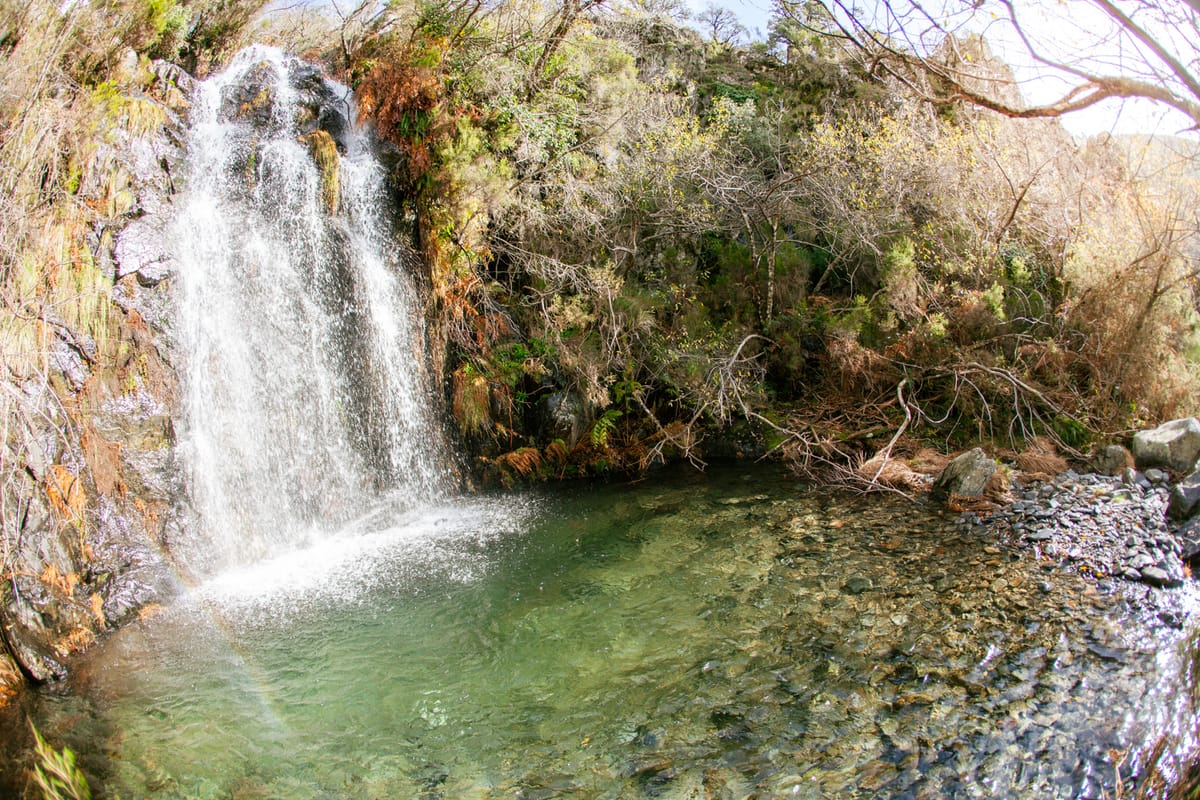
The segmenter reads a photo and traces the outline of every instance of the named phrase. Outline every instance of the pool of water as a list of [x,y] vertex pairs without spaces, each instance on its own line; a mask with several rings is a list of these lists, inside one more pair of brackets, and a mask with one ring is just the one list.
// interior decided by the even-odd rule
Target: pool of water
[[378,508],[345,531],[289,556],[200,586],[189,599],[121,631],[86,655],[65,685],[28,693],[0,724],[10,768],[22,755],[20,714],[29,714],[50,741],[76,749],[100,796],[130,798],[386,798],[1101,797],[1145,772],[1150,749],[1165,735],[1168,756],[1188,757],[1195,749],[1192,657],[1197,622],[1192,588],[1171,592],[1100,584],[1012,552],[923,507],[809,491],[783,473],[754,468],[599,488],[466,499],[417,513]]

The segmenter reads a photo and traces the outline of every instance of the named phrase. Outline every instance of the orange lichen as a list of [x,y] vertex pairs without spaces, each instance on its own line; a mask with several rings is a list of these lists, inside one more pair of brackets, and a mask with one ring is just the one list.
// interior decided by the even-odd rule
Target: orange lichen
[[52,466],[46,482],[46,494],[52,506],[60,519],[70,522],[83,523],[87,498],[79,477],[65,465],[57,464]]
[[79,577],[75,572],[62,573],[55,564],[48,564],[39,577],[42,583],[57,590],[65,596],[70,597],[79,583]]
[[103,610],[103,597],[98,593],[93,593],[90,598],[90,610],[101,628],[106,627],[107,623],[106,617]]

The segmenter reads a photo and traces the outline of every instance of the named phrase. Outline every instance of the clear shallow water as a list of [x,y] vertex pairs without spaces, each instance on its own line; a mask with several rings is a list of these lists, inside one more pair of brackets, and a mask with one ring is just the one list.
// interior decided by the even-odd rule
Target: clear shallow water
[[71,745],[108,796],[170,798],[412,798],[991,797],[1097,797],[1143,768],[1141,755],[1160,734],[1176,734],[1180,751],[1190,750],[1192,677],[1185,646],[1195,637],[1189,591],[1172,594],[1165,625],[1141,588],[1126,597],[996,547],[919,508],[805,492],[782,474],[756,470],[555,494],[459,501],[423,512],[376,508],[340,535],[287,558],[217,579],[199,588],[192,600],[120,632],[78,664],[71,684],[25,697],[23,705],[50,740]]

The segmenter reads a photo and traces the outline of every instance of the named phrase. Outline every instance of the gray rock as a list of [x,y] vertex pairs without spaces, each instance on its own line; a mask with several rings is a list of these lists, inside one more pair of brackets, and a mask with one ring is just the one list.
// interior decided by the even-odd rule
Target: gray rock
[[947,497],[951,494],[973,497],[980,496],[997,468],[997,463],[979,448],[975,448],[958,456],[947,465],[933,485],[931,493],[935,498]]
[[40,683],[59,679],[65,676],[67,670],[54,656],[48,643],[44,642],[45,634],[43,625],[36,615],[19,604],[0,609],[0,632],[9,651],[24,672],[33,680]]
[[133,273],[142,286],[154,286],[177,270],[177,264],[165,244],[169,240],[162,230],[166,220],[156,216],[150,216],[131,222],[119,235],[115,249],[118,279]]
[[1133,463],[1133,458],[1129,451],[1121,445],[1113,444],[1105,447],[1095,454],[1092,459],[1093,467],[1097,472],[1106,475],[1120,475],[1122,471]]
[[857,595],[874,588],[870,579],[862,576],[855,576],[848,579],[842,588],[849,594]]
[[151,65],[151,71],[162,84],[176,87],[189,94],[195,89],[196,81],[184,69],[175,64],[155,59]]
[[1169,575],[1168,572],[1158,567],[1147,567],[1141,571],[1142,581],[1150,585],[1160,587],[1171,587],[1180,585],[1182,580]]
[[1170,519],[1183,520],[1191,516],[1200,502],[1200,470],[1189,475],[1172,488],[1167,507],[1167,514]]
[[582,435],[585,427],[584,412],[584,402],[575,392],[556,392],[545,399],[543,409],[545,431],[549,437],[563,439],[569,447],[573,447]]
[[1180,548],[1179,557],[1186,562],[1190,562],[1200,557],[1200,516],[1195,516],[1181,527],[1177,533]]
[[1200,420],[1194,417],[1188,417],[1164,423],[1156,428],[1137,433],[1133,438],[1132,452],[1136,465],[1143,470],[1154,467],[1171,469],[1180,472],[1191,471],[1200,457]]
[[1131,561],[1129,566],[1136,570],[1142,570],[1148,567],[1152,567],[1156,561],[1151,555],[1144,553],[1138,553]]
[[1154,484],[1164,483],[1169,480],[1169,474],[1162,470],[1155,468],[1150,468],[1145,471],[1145,478]]

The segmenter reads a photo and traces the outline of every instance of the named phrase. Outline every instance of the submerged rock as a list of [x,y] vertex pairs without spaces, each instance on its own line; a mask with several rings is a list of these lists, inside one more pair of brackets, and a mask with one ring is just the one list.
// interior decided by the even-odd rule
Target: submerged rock
[[843,590],[849,594],[856,595],[861,594],[872,589],[873,585],[872,581],[868,578],[861,576],[852,576],[847,580],[843,586]]

